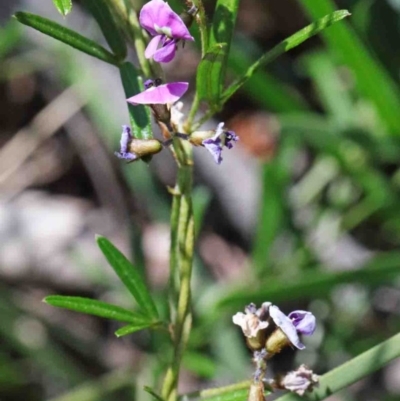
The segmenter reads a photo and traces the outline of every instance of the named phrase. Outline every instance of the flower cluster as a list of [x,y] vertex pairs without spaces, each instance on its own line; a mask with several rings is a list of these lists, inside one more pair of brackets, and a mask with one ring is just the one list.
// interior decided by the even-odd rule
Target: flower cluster
[[[186,92],[189,86],[188,82],[178,82],[162,83],[161,78],[145,80],[143,91],[127,99],[131,105],[145,105],[150,107],[156,121],[160,126],[167,141],[165,145],[170,143],[169,139],[174,135],[180,138],[189,140],[194,146],[201,146],[208,150],[217,164],[221,164],[223,148],[231,149],[233,145],[239,138],[233,131],[225,130],[223,122],[219,124],[216,130],[208,131],[200,131],[184,134],[176,131],[176,125],[171,124],[171,108]],[[160,63],[169,63],[175,56],[179,42],[191,41],[195,40],[190,34],[188,27],[197,11],[194,6],[180,16],[174,12],[165,0],[151,0],[143,6],[140,12],[139,19],[140,24],[152,37],[145,51],[145,57]],[[121,150],[115,154],[119,157],[128,161],[133,161],[144,156],[159,152],[162,149],[152,145],[146,148],[149,153],[139,156],[137,152],[129,152],[126,143],[134,143],[129,130],[129,135],[127,128],[124,128],[121,139]]]
[[[240,326],[245,337],[247,345],[254,353],[253,359],[256,365],[256,369],[254,375],[254,382],[257,383],[263,382],[266,369],[266,361],[278,353],[284,348],[288,346],[293,346],[300,350],[305,348],[304,344],[300,341],[300,335],[312,335],[316,327],[316,321],[315,317],[311,312],[302,310],[297,310],[286,315],[275,305],[270,302],[264,302],[259,309],[253,304],[248,305],[245,309],[245,313],[239,312],[234,315],[232,319],[234,324]],[[318,384],[318,376],[302,364],[298,370],[290,372],[285,376],[277,380],[269,380],[269,384],[273,388],[287,389],[301,395]]]

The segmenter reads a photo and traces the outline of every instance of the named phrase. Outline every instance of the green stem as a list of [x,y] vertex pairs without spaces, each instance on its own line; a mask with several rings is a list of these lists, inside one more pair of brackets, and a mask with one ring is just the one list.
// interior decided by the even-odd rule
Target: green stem
[[175,138],[173,145],[177,160],[178,167],[177,176],[177,183],[172,191],[173,197],[171,220],[170,277],[170,291],[172,304],[171,315],[174,324],[172,333],[174,350],[171,363],[164,380],[162,391],[162,398],[167,401],[177,401],[177,388],[181,361],[190,333],[192,319],[191,312],[191,281],[194,241],[194,223],[192,201],[192,188],[193,162],[191,146],[188,142]]
[[200,34],[201,40],[201,53],[202,57],[204,56],[208,48],[209,43],[209,39],[207,23],[207,19],[204,7],[202,0],[193,0],[194,5],[198,8],[198,11],[196,17],[196,21],[199,27]]

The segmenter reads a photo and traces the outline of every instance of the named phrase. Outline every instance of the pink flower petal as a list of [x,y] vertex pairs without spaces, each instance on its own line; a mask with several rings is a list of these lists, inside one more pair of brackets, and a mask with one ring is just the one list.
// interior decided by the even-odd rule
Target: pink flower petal
[[134,105],[141,104],[162,104],[173,103],[179,99],[187,91],[189,84],[186,82],[177,82],[173,83],[170,83],[150,88],[126,100],[130,103]]
[[161,33],[156,31],[156,27],[162,28],[166,27],[171,29],[171,33],[173,38],[188,40],[194,40],[183,21],[170,7],[167,3],[162,0],[152,0],[144,5],[140,12],[139,20],[141,26],[147,30],[150,34],[154,36]]
[[166,63],[171,61],[175,56],[176,49],[176,45],[174,40],[172,40],[165,45],[159,49],[154,53],[154,61],[161,63]]
[[148,59],[152,57],[157,52],[158,46],[162,38],[162,35],[156,35],[156,36],[151,39],[151,40],[148,44],[145,51],[145,57]]

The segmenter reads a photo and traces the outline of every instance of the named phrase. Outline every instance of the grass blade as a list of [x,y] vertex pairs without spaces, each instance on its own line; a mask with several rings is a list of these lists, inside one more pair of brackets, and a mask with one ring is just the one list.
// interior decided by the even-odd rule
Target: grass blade
[[119,64],[115,56],[107,50],[95,42],[55,22],[34,14],[23,12],[18,12],[14,15],[17,20],[23,24],[31,27],[51,37],[94,57],[111,64],[115,65]]
[[327,28],[331,25],[336,23],[349,16],[351,14],[346,10],[340,10],[324,16],[283,41],[277,45],[271,50],[265,54],[249,67],[243,76],[242,76],[229,86],[224,92],[222,98],[222,103],[224,103],[261,67],[271,62],[284,53],[296,47],[308,39]]
[[93,299],[73,296],[52,295],[45,298],[44,302],[50,305],[78,312],[115,320],[136,324],[151,324],[151,321],[145,316],[136,312],[130,311],[121,307]]
[[109,240],[104,237],[98,236],[97,241],[99,247],[112,267],[126,287],[138,303],[144,313],[154,320],[158,320],[158,313],[156,307],[148,289],[140,273],[114,245]]

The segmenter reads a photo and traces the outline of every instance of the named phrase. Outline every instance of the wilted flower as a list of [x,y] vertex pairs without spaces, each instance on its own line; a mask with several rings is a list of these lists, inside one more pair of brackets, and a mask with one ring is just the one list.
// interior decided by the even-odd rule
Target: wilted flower
[[232,319],[233,323],[241,327],[244,335],[249,338],[256,337],[258,331],[267,328],[269,324],[267,321],[261,321],[255,312],[251,308],[246,308],[245,313],[239,312],[234,315]]
[[254,304],[249,304],[245,309],[245,313],[239,312],[234,315],[232,319],[233,323],[241,327],[244,335],[246,337],[247,343],[250,348],[254,350],[262,349],[265,343],[265,329],[269,326],[269,322],[263,319],[263,307],[258,310]]
[[174,58],[178,40],[194,40],[180,16],[173,11],[167,3],[162,0],[152,0],[144,5],[140,12],[139,20],[141,26],[149,32],[153,37],[149,43],[145,51],[145,57],[149,58],[153,57],[155,61],[164,63],[169,62]]
[[144,156],[155,154],[162,150],[162,145],[158,140],[154,139],[150,139],[146,140],[134,138],[131,133],[131,129],[126,125],[123,125],[123,130],[121,135],[120,146],[120,151],[114,153],[118,158],[126,160],[130,162],[134,161]]
[[159,104],[167,104],[176,102],[187,91],[189,84],[186,82],[178,82],[163,84],[159,84],[160,80],[147,80],[145,83],[145,90],[142,92],[127,99],[128,102],[134,105],[142,104],[146,105]]
[[313,387],[318,385],[319,381],[319,376],[313,373],[306,365],[302,364],[297,370],[287,373],[279,382],[280,387],[296,393],[302,397],[306,391],[312,391]]

